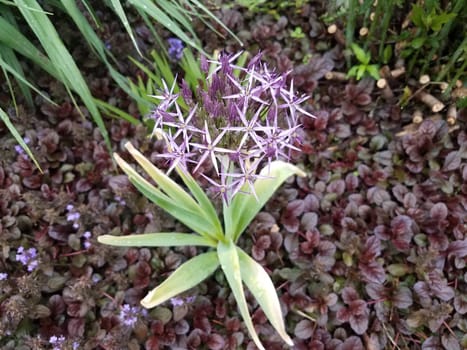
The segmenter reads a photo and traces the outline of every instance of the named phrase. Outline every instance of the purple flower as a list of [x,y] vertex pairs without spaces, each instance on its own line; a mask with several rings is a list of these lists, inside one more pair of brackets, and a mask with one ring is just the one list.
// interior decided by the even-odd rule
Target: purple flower
[[74,206],[70,204],[66,206],[66,210],[68,211],[67,218],[66,216],[67,221],[72,222],[73,222],[73,228],[78,230],[79,226],[80,213],[74,210]]
[[8,273],[2,273],[4,272],[0,273],[0,281],[2,280],[6,280],[8,277]]
[[261,55],[256,55],[245,67],[234,64],[241,53],[233,55],[221,55],[218,60],[203,61],[203,71],[207,71],[209,62],[211,67],[206,83],[200,86],[194,96],[185,91],[181,94],[174,93],[174,85],[169,89],[164,82],[162,94],[154,97],[161,101],[151,116],[155,121],[154,134],[165,139],[167,143],[167,152],[157,155],[168,160],[170,164],[168,173],[177,167],[185,171],[196,172],[200,169],[214,169],[217,176],[204,176],[228,204],[236,193],[241,192],[255,195],[253,183],[259,177],[257,173],[259,168],[278,159],[288,160],[291,151],[300,151],[300,121],[302,117],[313,117],[302,105],[310,97],[297,95],[293,88],[293,82],[288,86],[287,74],[279,74],[268,68],[260,59]]
[[129,327],[134,327],[137,321],[139,316],[142,315],[144,316],[144,312],[141,308],[136,306],[132,307],[128,304],[124,304],[121,308],[120,314],[119,317],[120,321],[125,325]]
[[[28,157],[27,156],[24,151],[22,147],[19,145],[15,145],[15,147],[14,147],[16,152],[18,153],[16,154],[23,155],[24,157]],[[30,140],[28,137],[26,137],[23,139],[26,144],[29,144]]]
[[16,261],[17,261],[21,262],[23,266],[27,266],[27,271],[31,272],[38,267],[37,252],[38,251],[34,248],[30,248],[27,250],[24,249],[24,247],[20,246],[17,251],[16,257]]
[[167,40],[169,45],[168,52],[169,57],[172,61],[176,62],[182,59],[184,46],[182,41],[180,39],[176,38],[170,38]]
[[177,306],[181,306],[186,303],[190,303],[194,301],[196,297],[197,296],[189,296],[185,298],[183,298],[175,297],[170,299],[171,304],[175,307]]
[[63,335],[58,336],[60,337],[55,336],[51,336],[49,339],[49,342],[52,346],[53,344],[53,350],[61,350],[63,346],[66,339],[65,338]]

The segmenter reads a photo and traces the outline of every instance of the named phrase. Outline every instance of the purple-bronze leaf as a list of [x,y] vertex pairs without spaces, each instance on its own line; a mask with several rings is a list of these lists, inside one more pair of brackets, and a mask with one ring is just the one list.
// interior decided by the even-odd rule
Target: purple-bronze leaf
[[452,151],[446,156],[442,170],[444,172],[452,171],[458,169],[462,162],[461,157],[458,151]]
[[447,206],[443,203],[438,203],[434,205],[433,205],[431,209],[430,210],[430,216],[433,220],[437,221],[441,221],[447,218],[448,212]]

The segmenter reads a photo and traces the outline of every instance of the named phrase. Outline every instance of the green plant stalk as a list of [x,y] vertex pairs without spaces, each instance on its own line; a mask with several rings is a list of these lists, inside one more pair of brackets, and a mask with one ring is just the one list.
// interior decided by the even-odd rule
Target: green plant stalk
[[450,71],[456,62],[462,54],[467,52],[467,37],[465,37],[461,44],[460,44],[456,50],[451,56],[450,60],[448,62],[445,66],[436,77],[436,81],[442,81],[445,77]]
[[[347,22],[345,34],[347,48],[348,47],[353,43],[356,24],[357,14],[358,0],[349,0],[349,6],[347,12]],[[347,65],[350,69],[351,65],[351,59],[349,55],[347,58]]]
[[[378,56],[381,63],[384,59],[384,51],[385,43],[387,36],[389,28],[390,21],[393,15],[395,5],[393,0],[388,0],[386,1],[378,1],[378,7],[384,8],[383,11],[383,18],[381,22],[380,32],[381,34],[380,43],[378,51]],[[375,19],[374,23],[378,22]],[[376,19],[380,17],[375,16]]]

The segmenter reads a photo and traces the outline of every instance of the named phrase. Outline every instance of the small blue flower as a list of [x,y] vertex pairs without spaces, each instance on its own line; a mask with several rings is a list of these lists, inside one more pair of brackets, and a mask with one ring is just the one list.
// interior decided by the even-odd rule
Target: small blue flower
[[168,52],[169,57],[172,61],[176,62],[182,59],[184,46],[182,41],[180,39],[176,38],[170,38],[167,40],[169,45]]
[[0,273],[0,281],[2,280],[6,280],[8,277],[8,273]]
[[38,251],[34,248],[30,248],[27,250],[24,249],[24,247],[20,246],[17,251],[16,257],[16,261],[17,261],[21,262],[23,266],[27,266],[28,271],[31,272],[38,267],[37,252]]
[[62,348],[66,339],[65,338],[63,335],[58,336],[60,337],[55,336],[51,336],[49,339],[49,342],[52,346],[53,344],[53,350],[62,350]]
[[142,312],[141,308],[136,306],[132,307],[128,304],[124,304],[121,308],[120,314],[119,317],[120,321],[125,325],[129,327],[134,327],[138,319],[138,316],[142,314]]

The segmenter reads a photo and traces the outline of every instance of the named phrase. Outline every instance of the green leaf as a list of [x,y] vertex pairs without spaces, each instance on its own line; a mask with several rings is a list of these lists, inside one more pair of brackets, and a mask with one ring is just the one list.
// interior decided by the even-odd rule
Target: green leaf
[[34,163],[41,173],[43,173],[42,169],[37,161],[34,157],[31,151],[18,132],[11,122],[8,115],[0,108],[0,119],[2,120],[13,136],[20,145],[26,152],[33,161]]
[[217,242],[195,234],[181,233],[148,233],[144,234],[136,234],[124,236],[103,235],[98,237],[98,241],[101,243],[115,246],[152,247],[190,246],[202,246],[215,247],[217,246]]
[[230,240],[227,242],[219,242],[217,252],[220,264],[235,298],[239,309],[243,319],[252,339],[257,347],[261,350],[265,350],[264,346],[262,345],[254,327],[251,317],[248,310],[248,306],[246,301],[242,284],[242,279],[238,254],[235,244]]
[[370,65],[366,67],[366,70],[370,75],[372,77],[376,80],[380,79],[379,70],[378,65]]
[[273,326],[282,338],[288,345],[292,346],[294,345],[292,340],[286,332],[279,300],[274,286],[269,276],[262,266],[254,260],[238,247],[236,247],[238,255],[242,279],[257,300],[263,311]]
[[437,15],[432,18],[432,21],[430,27],[434,32],[439,32],[444,24],[448,23],[453,20],[456,16],[458,14],[452,13],[442,13],[438,15]]
[[[282,161],[274,161],[269,165],[262,169],[260,173],[261,176],[266,176],[269,178],[260,178],[255,181],[254,187],[258,200],[252,195],[239,192],[233,199],[231,205],[224,208],[225,233],[227,238],[236,242],[246,228],[265,204],[284,181],[290,176],[295,174],[303,177],[307,175],[299,168],[289,163]],[[249,190],[246,184],[243,189],[246,193]]]
[[111,0],[111,3],[114,10],[120,19],[124,27],[131,39],[135,48],[140,56],[142,56],[142,53],[141,53],[134,36],[130,25],[122,6],[119,0]]
[[179,205],[180,205],[195,213],[200,213],[201,209],[194,199],[179,185],[163,172],[155,166],[129,142],[126,142],[125,147],[132,156],[165,193]]
[[[54,27],[36,0],[16,0],[22,15],[40,42],[50,59],[52,64],[56,69],[60,78],[67,89],[71,89],[77,93],[81,98],[99,129],[109,150],[111,150],[110,139],[104,123],[87,85],[81,73],[71,55],[64,45]],[[28,7],[33,10],[27,9]]]
[[393,53],[392,52],[392,46],[390,45],[388,45],[384,48],[383,53],[383,63],[387,65],[391,58]]
[[362,65],[361,65],[359,66],[358,66],[357,70],[356,79],[359,80],[362,78],[366,70],[366,66]]
[[425,42],[426,41],[426,37],[417,37],[413,41],[412,40],[410,44],[412,48],[417,49],[421,48]]
[[351,46],[352,50],[354,53],[358,61],[364,64],[365,65],[369,64],[370,58],[371,58],[369,54],[370,53],[367,53],[355,43],[352,43]]
[[347,74],[347,77],[355,77],[357,73],[357,68],[358,70],[359,66],[353,66],[353,68],[352,66]]
[[205,221],[202,215],[197,212],[192,212],[188,209],[184,207],[183,203],[177,203],[157,188],[151,184],[134,170],[131,166],[118,156],[118,154],[114,154],[114,158],[117,163],[128,176],[132,184],[145,196],[191,229],[205,237],[213,239],[215,238],[212,233],[213,229],[209,223]]
[[411,17],[410,17],[412,21],[418,28],[422,28],[425,29],[425,27],[423,19],[425,15],[423,10],[421,6],[417,5],[413,5],[412,10]]
[[175,271],[163,282],[157,287],[147,294],[140,304],[146,308],[152,308],[185,291],[195,286],[211,275],[219,266],[219,261],[216,252],[208,252],[197,256],[189,260],[183,264]]

